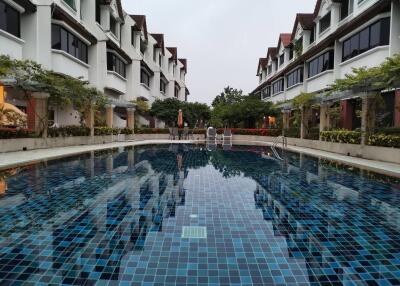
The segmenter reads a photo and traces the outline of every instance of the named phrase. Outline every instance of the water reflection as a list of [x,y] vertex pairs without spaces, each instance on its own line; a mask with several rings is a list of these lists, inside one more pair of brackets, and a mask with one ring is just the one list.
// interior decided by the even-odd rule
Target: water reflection
[[[189,263],[204,267],[218,268],[234,281],[237,269],[224,272],[228,267],[243,267],[244,251],[235,252],[242,245],[250,261],[259,269],[267,269],[274,277],[277,271],[287,278],[297,272],[287,268],[276,269],[278,260],[287,259],[307,275],[305,282],[336,282],[342,284],[381,280],[394,285],[400,270],[400,239],[399,182],[388,178],[369,174],[351,167],[334,165],[330,162],[293,153],[287,153],[283,162],[270,157],[268,148],[235,146],[209,150],[203,146],[170,145],[108,150],[21,168],[1,173],[0,178],[0,224],[0,279],[5,283],[17,280],[59,284],[95,285],[97,281],[132,281],[133,269],[148,269],[130,258],[141,252],[149,259],[161,260],[164,270],[178,267],[177,257],[160,257],[161,252],[174,256],[186,256],[178,265]],[[196,211],[207,215],[201,220],[210,224],[209,241],[191,244],[180,240],[179,230],[173,228],[185,219],[182,209],[187,217]],[[256,238],[268,247],[282,240],[285,249],[275,248],[272,254],[262,247],[264,260],[249,250],[258,248],[244,231],[243,221],[250,218],[249,224],[271,229],[271,236],[276,238],[275,242],[263,232],[256,232]],[[217,197],[221,187],[228,191],[236,183],[244,183],[251,182],[240,197]],[[225,263],[216,264],[216,249],[225,256]],[[163,238],[161,246],[154,241],[163,234]],[[199,207],[194,198],[206,203]],[[222,185],[212,186],[214,178]],[[126,278],[128,268],[132,277]]]
[[[194,168],[207,163],[206,156],[198,156],[194,163],[184,164],[190,148],[173,146],[172,152],[167,145],[162,148],[154,147],[139,150],[131,148],[124,151],[118,150],[96,152],[60,161],[41,164],[25,168],[16,176],[12,173],[3,174],[1,182],[3,196],[0,201],[0,213],[2,220],[0,227],[0,264],[2,268],[0,272],[0,280],[7,281],[41,279],[45,282],[73,284],[94,284],[96,279],[109,280],[120,280],[122,258],[131,251],[142,251],[149,232],[162,232],[164,219],[175,216],[177,206],[185,205],[185,191],[183,183],[189,167]],[[197,156],[194,150],[190,156]],[[8,184],[9,190],[5,191]]]

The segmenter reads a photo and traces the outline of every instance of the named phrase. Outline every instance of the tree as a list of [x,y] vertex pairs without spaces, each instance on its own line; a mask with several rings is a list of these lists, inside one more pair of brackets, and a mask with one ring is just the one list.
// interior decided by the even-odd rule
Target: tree
[[241,90],[235,89],[229,86],[224,88],[224,91],[219,94],[221,95],[216,96],[212,103],[212,106],[215,107],[218,105],[222,104],[226,105],[227,103],[228,105],[240,102],[243,100],[243,91]]
[[262,121],[264,116],[275,116],[277,113],[272,103],[261,101],[261,99],[255,96],[245,96],[241,90],[234,89],[227,86],[221,94],[214,99],[213,104],[213,108],[211,116],[210,124],[215,127],[238,127],[253,128],[257,127],[257,123]]
[[178,114],[180,108],[183,113],[184,121],[191,127],[195,127],[197,122],[203,121],[203,122],[207,121],[211,118],[211,114],[210,109],[206,104],[186,102],[182,102],[174,98],[170,98],[163,100],[156,100],[152,105],[150,110],[150,114],[165,122],[169,126],[175,126],[177,122]]
[[[51,71],[46,70],[40,65],[32,61],[22,60],[13,60],[6,56],[0,56],[0,76],[11,79],[13,87],[24,93],[25,99],[29,100],[32,92],[43,92],[49,94],[49,104],[56,106],[62,106],[71,105],[80,113],[81,125],[91,108],[98,109],[104,106],[108,102],[108,98],[101,92],[94,88],[89,86],[89,82],[85,81],[80,78],[74,78],[69,76],[57,74]],[[39,118],[43,127],[47,126],[47,115],[43,118]]]

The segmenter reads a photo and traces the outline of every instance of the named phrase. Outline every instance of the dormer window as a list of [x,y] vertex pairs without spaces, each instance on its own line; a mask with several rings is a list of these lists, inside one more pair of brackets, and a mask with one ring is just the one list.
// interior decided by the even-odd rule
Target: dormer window
[[274,59],[274,65],[276,71],[278,68],[278,59]]
[[154,46],[153,51],[153,60],[156,64],[157,62],[157,50]]
[[320,33],[324,32],[326,30],[330,27],[331,23],[331,12],[328,12],[325,16],[321,18],[320,23]]
[[343,0],[340,9],[340,20],[347,18],[347,16],[353,13],[354,1],[355,0]]
[[310,31],[310,38],[309,42],[310,44],[314,43],[315,39],[315,31],[316,33],[315,25],[313,25]]
[[110,14],[110,30],[116,37],[117,35],[117,23],[116,19],[112,16]]
[[292,43],[289,47],[289,60],[292,60],[294,55],[294,52],[293,45]]
[[268,74],[269,76],[272,72],[272,64],[268,65]]
[[284,64],[284,53],[280,55],[279,60],[279,66],[280,66]]
[[140,41],[140,50],[142,54],[146,54],[145,53],[147,49],[147,42],[141,38]]
[[100,24],[101,24],[101,4],[100,0],[96,0],[95,14],[96,22]]
[[163,54],[159,53],[159,66],[162,67],[163,66],[162,63],[162,55]]
[[73,9],[76,10],[76,7],[75,0],[63,0],[64,4],[65,3]]

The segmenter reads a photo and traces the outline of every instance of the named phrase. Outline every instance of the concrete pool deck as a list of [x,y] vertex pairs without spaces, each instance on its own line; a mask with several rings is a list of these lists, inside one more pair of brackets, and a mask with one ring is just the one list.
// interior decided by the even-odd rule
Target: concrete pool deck
[[[185,140],[177,141],[158,139],[153,140],[129,141],[93,145],[77,146],[64,147],[47,149],[42,149],[4,153],[0,153],[0,170],[33,163],[69,156],[95,151],[133,146],[160,144],[181,144],[204,143],[204,140]],[[400,178],[400,164],[390,163],[359,158],[308,148],[288,145],[287,150],[297,152],[316,157],[330,160],[354,166],[359,168]],[[259,141],[242,141],[234,140],[233,143],[239,145],[248,145],[271,146],[271,142]]]

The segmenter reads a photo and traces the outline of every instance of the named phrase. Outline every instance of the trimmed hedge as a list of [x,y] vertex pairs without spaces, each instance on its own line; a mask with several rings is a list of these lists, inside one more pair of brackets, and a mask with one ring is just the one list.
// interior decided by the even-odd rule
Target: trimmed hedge
[[300,138],[300,128],[298,127],[291,127],[289,128],[284,130],[284,133],[286,137],[293,138]]
[[[280,136],[282,133],[280,129],[249,129],[235,128],[231,128],[231,131],[233,135],[242,135],[261,136],[269,136],[273,137]],[[225,129],[218,129],[217,132],[219,134],[223,134],[224,130]]]
[[28,129],[24,129],[6,128],[0,128],[0,139],[7,139],[26,138],[33,138],[37,137],[34,131]]
[[64,126],[62,127],[52,128],[48,128],[48,137],[68,137],[85,136],[89,136],[90,134],[90,128],[89,128],[82,126]]
[[379,134],[374,134],[376,135],[371,135],[368,139],[368,145],[375,146],[389,147],[400,148],[400,136],[393,135]]
[[378,128],[375,133],[378,134],[392,135],[396,135],[400,136],[400,128],[398,127],[388,127],[386,128]]
[[324,131],[320,133],[321,139],[323,141],[352,144],[361,144],[361,132],[357,131],[339,130],[335,130],[331,131]]
[[169,129],[167,128],[135,128],[135,134],[169,134]]

